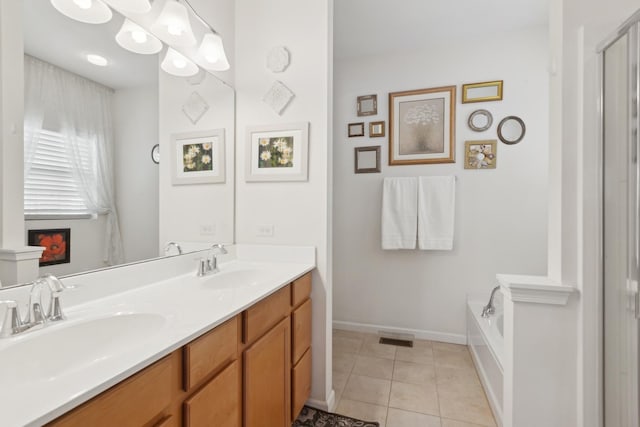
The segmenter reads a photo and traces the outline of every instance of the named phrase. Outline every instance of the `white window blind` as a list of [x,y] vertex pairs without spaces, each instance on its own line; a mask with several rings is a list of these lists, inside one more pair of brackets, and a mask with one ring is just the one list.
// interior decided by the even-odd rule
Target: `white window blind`
[[[44,130],[38,130],[37,145],[30,165],[24,165],[27,172],[24,185],[24,209],[26,218],[74,216],[86,216],[92,214],[85,204],[81,192],[80,185],[73,174],[74,162],[70,160],[65,144],[64,136],[60,133]],[[80,154],[82,168],[93,168],[93,159],[87,144],[83,144]]]

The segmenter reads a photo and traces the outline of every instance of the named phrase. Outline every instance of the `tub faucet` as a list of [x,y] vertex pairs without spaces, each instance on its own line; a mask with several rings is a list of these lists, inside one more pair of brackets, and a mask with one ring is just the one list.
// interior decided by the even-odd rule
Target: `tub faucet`
[[496,292],[496,291],[500,289],[499,285],[492,290],[488,304],[484,306],[481,313],[481,317],[486,318],[487,318],[495,313],[495,308],[493,304],[493,299]]

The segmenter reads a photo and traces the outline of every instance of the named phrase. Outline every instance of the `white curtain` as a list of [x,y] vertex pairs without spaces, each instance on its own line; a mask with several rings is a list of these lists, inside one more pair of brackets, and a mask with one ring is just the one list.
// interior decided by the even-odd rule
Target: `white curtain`
[[[54,122],[60,128],[56,130],[63,135],[76,182],[81,191],[85,205],[92,211],[98,214],[107,216],[107,224],[103,259],[110,266],[124,261],[123,250],[115,201],[114,160],[112,109],[113,90],[25,54],[25,174],[27,173],[41,129],[45,126],[45,122]],[[90,156],[80,155],[88,151]]]

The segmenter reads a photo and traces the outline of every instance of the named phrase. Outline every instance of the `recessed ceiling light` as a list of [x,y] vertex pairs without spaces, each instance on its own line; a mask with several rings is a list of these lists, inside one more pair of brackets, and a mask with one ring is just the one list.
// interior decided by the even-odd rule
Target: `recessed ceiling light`
[[108,65],[108,60],[105,58],[99,55],[95,54],[88,54],[86,57],[88,61],[89,62],[95,65],[103,67]]

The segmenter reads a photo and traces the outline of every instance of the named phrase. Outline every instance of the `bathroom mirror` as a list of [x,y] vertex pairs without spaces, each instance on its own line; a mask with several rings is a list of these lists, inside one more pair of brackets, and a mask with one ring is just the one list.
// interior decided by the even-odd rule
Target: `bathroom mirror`
[[524,138],[526,130],[525,124],[523,120],[516,116],[507,116],[499,123],[497,131],[499,139],[504,143],[510,145],[517,144]]
[[493,120],[491,113],[487,110],[477,110],[472,112],[468,119],[468,125],[470,129],[477,132],[481,132],[486,130],[490,128],[492,124]]
[[377,114],[377,95],[369,95],[365,96],[359,96],[357,99],[357,116],[368,116]]
[[498,81],[482,82],[478,83],[464,84],[462,92],[462,103],[486,102],[489,101],[498,101],[503,99],[503,80]]
[[[185,78],[168,75],[159,66],[167,47],[163,47],[159,53],[146,55],[133,53],[119,46],[115,38],[126,19],[114,10],[110,22],[97,25],[82,23],[64,16],[46,0],[23,0],[25,63],[34,58],[37,63],[102,88],[111,95],[111,106],[108,112],[112,118],[114,196],[123,250],[123,255],[118,264],[137,262],[163,256],[167,241],[191,242],[182,248],[184,252],[201,249],[210,242],[232,243],[234,238],[233,206],[234,180],[233,164],[228,165],[235,149],[235,90],[213,74],[201,70],[197,78]],[[169,155],[159,158],[158,153],[165,150],[172,133],[200,131],[206,130],[224,130],[227,155],[225,183],[173,186],[170,181]],[[25,240],[29,229],[71,229],[70,262],[40,268],[41,273],[66,275],[113,266],[104,260],[109,225],[108,214],[44,215],[31,214],[25,216]],[[56,134],[62,127],[58,115],[45,111],[40,130]],[[185,113],[185,106],[193,107],[194,94],[198,95],[198,107],[205,111],[197,121]],[[105,67],[87,61],[88,54],[96,54],[108,60]],[[193,216],[184,201],[198,199],[198,216]],[[206,201],[210,194],[216,195],[216,203]],[[42,197],[57,197],[53,192]],[[170,255],[178,253],[172,248]]]

